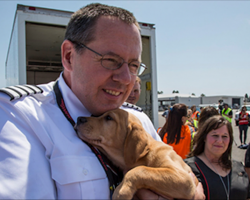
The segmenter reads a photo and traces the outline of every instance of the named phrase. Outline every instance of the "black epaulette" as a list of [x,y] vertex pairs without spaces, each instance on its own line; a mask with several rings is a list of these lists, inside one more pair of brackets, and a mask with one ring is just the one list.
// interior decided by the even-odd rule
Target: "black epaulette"
[[11,86],[3,88],[0,89],[0,92],[7,94],[10,98],[10,101],[18,99],[22,97],[29,96],[29,95],[42,93],[44,91],[41,88],[35,85],[18,85],[14,86]]
[[122,106],[125,107],[131,108],[135,110],[137,110],[141,112],[144,110],[138,106],[125,102],[124,102]]

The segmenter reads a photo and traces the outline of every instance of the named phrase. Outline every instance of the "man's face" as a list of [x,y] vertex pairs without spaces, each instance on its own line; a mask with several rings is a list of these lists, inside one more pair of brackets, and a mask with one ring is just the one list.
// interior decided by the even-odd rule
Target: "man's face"
[[138,60],[140,61],[141,51],[142,51],[140,34],[138,28],[134,25],[128,25],[116,18],[103,16],[98,19],[95,29],[95,39],[87,44],[88,47],[103,55],[109,54],[121,57],[127,62],[122,65],[121,68],[114,70],[104,68],[101,64],[101,56],[99,56],[93,52],[86,49],[79,55],[73,48],[71,55],[71,65],[72,69],[63,72],[67,73],[70,78],[70,83],[66,81],[74,93],[86,108],[94,115],[99,115],[107,111],[120,107],[129,95],[134,85],[136,79],[136,75],[132,75],[129,70],[128,65],[131,61]]
[[138,101],[139,100],[141,91],[139,82],[136,82],[127,100],[125,101],[132,104],[136,104]]
[[229,105],[224,105],[225,110],[227,110],[228,106]]

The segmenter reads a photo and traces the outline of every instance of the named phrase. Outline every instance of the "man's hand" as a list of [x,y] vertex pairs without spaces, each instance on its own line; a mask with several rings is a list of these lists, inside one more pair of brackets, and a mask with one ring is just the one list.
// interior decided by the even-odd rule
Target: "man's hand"
[[167,197],[166,198],[162,197],[155,193],[150,190],[145,189],[142,189],[138,190],[134,196],[133,200],[173,200],[173,198]]

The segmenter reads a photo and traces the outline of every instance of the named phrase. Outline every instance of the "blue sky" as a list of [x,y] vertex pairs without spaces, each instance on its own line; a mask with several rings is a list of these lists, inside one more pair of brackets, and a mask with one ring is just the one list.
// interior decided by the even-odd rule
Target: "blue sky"
[[5,63],[16,7],[19,4],[42,7],[70,11],[75,11],[86,4],[94,2],[99,2],[125,8],[134,13],[138,21],[155,24],[156,32],[156,51],[157,57],[158,91],[163,91],[164,94],[170,94],[173,90],[177,90],[181,93],[188,94],[194,93],[197,97],[203,93],[208,96],[213,95],[232,95],[243,96],[247,93],[250,96],[250,1],[147,1],[58,1],[6,1],[0,0],[0,25],[1,29],[0,36],[0,88],[5,86],[4,76],[5,72]]

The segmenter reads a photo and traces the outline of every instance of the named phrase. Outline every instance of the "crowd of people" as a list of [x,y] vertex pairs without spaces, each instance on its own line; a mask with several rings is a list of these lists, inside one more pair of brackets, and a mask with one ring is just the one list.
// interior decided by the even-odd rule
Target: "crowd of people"
[[[231,160],[231,154],[233,139],[230,119],[230,111],[224,110],[221,117],[213,108],[204,108],[200,114],[194,106],[189,110],[185,104],[177,104],[170,108],[166,117],[165,125],[160,130],[158,135],[150,119],[141,110],[123,103],[127,100],[136,105],[140,95],[140,81],[138,77],[147,67],[141,61],[142,43],[140,33],[140,26],[132,13],[124,9],[97,3],[92,3],[75,12],[69,21],[61,48],[62,62],[64,69],[56,81],[37,86],[41,92],[18,97],[11,101],[8,94],[0,92],[0,181],[0,199],[111,199],[116,186],[120,183],[123,174],[97,150],[92,146],[84,142],[77,136],[74,127],[78,117],[99,116],[110,110],[120,108],[132,113],[138,117],[146,131],[157,141],[164,142],[172,146],[191,168],[199,181],[193,199],[246,199],[248,194],[248,178],[241,163]],[[143,188],[136,192],[135,199],[156,199],[163,198],[153,191]],[[16,85],[16,90],[24,88]],[[109,116],[106,121],[113,119]]]
[[[233,131],[231,122],[232,116],[232,111],[226,103],[225,106],[220,113],[218,110],[211,106],[204,107],[200,113],[193,105],[190,110],[185,104],[174,104],[169,110],[166,121],[162,128],[158,129],[159,135],[166,144],[171,145],[178,155],[180,155],[191,168],[194,173],[203,186],[204,192],[206,199],[245,199],[249,198],[249,181],[248,174],[250,178],[250,148],[248,148],[245,157],[245,167],[242,163],[232,159]],[[243,105],[240,115],[240,125],[248,126],[248,116]],[[248,130],[244,127],[240,127],[239,130]],[[240,138],[242,138],[242,133],[240,133]],[[244,143],[246,140],[244,134]]]

